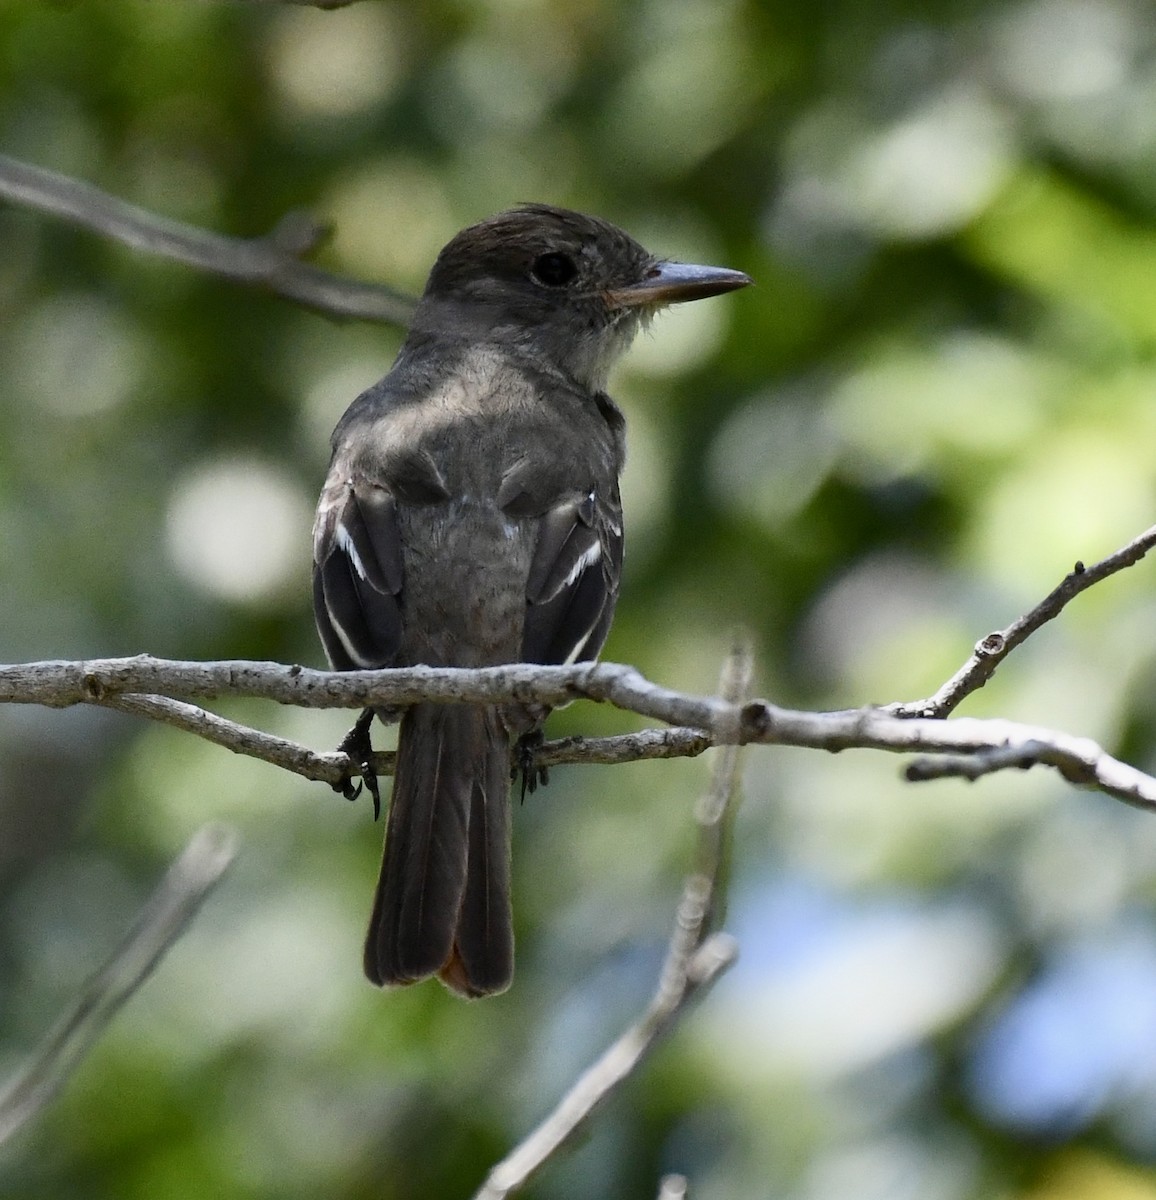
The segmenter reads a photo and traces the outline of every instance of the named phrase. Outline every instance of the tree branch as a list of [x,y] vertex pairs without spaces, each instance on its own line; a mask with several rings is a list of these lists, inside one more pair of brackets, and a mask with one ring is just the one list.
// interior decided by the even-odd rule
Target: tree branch
[[137,917],[122,943],[84,986],[78,998],[16,1078],[0,1092],[0,1145],[45,1109],[116,1014],[148,978],[168,950],[179,939],[235,856],[235,837],[229,829],[212,824],[199,830],[170,868]]
[[[695,872],[687,878],[677,912],[675,925],[657,987],[644,1013],[577,1079],[556,1107],[509,1155],[494,1167],[474,1200],[502,1200],[523,1187],[590,1119],[596,1110],[630,1077],[657,1042],[671,1028],[693,1000],[700,996],[737,958],[737,942],[727,934],[707,934],[721,870],[725,819],[734,799],[737,781],[738,746],[729,739],[716,757],[710,789],[695,813],[700,835]],[[737,647],[726,661],[720,687],[722,702],[731,713],[738,713],[750,687],[753,659],[746,645]]]
[[669,723],[710,731],[718,720],[731,720],[730,706],[716,697],[698,697],[675,692],[648,681],[632,667],[606,663],[558,667],[517,664],[475,669],[417,667],[372,671],[327,672],[269,662],[230,660],[204,663],[166,660],[141,655],[130,658],[0,665],[0,703],[31,703],[62,707],[78,703],[105,703],[109,698],[131,693],[167,696],[174,699],[215,699],[225,695],[255,697],[306,708],[354,708],[408,705],[426,700],[439,703],[475,703],[530,702],[556,707],[582,698],[600,701]]
[[1153,526],[1117,551],[1088,568],[1080,561],[1057,587],[1036,606],[1003,630],[990,633],[977,643],[971,656],[963,666],[931,696],[924,699],[888,706],[888,711],[897,716],[946,717],[968,696],[984,686],[1007,656],[1046,623],[1058,616],[1072,599],[1095,584],[1139,561],[1156,545],[1156,526]]
[[[352,763],[344,753],[319,754],[286,739],[228,720],[197,706],[160,696],[128,694],[108,696],[97,702],[104,707],[146,718],[184,730],[237,753],[275,765],[311,780],[335,784],[348,775]],[[392,754],[387,768],[378,773],[392,775]]]
[[[360,773],[362,767],[343,752],[314,752],[294,742],[230,720],[188,703],[157,696],[131,694],[109,696],[96,702],[105,707],[173,726],[237,753],[286,769],[307,779],[335,786]],[[535,764],[544,767],[580,763],[610,765],[643,760],[697,756],[713,745],[710,736],[699,730],[683,728],[645,730],[636,733],[603,737],[574,736],[543,743],[535,752]],[[377,751],[368,763],[378,776],[392,776],[396,764],[393,751]]]
[[[34,703],[60,707],[82,702],[121,708],[174,723],[312,778],[331,780],[331,772],[346,769],[338,757],[317,754],[262,733],[249,746],[244,730],[198,710],[153,702],[159,697],[177,700],[233,695],[262,698],[310,708],[391,707],[425,701],[444,703],[536,703],[554,707],[581,698],[607,702],[623,710],[683,728],[681,733],[650,731],[631,742],[591,739],[589,743],[618,762],[629,761],[637,747],[644,758],[700,753],[706,744],[778,744],[836,752],[857,747],[890,752],[973,756],[994,749],[1057,769],[1065,778],[1141,807],[1156,808],[1156,779],[1110,756],[1091,739],[1001,719],[905,718],[875,707],[823,713],[786,709],[759,698],[738,706],[721,698],[686,695],[650,682],[632,667],[611,662],[560,667],[519,664],[477,669],[420,667],[339,673],[244,660],[198,663],[142,657],[0,666],[0,703]],[[580,743],[569,742],[570,761],[596,761],[575,753]]]
[[636,733],[601,737],[575,736],[546,742],[535,752],[535,764],[546,767],[578,763],[612,765],[645,760],[696,757],[715,745],[710,735],[700,730],[683,727],[648,729]]
[[[609,663],[554,667],[517,664],[481,669],[427,668],[335,673],[265,662],[174,662],[147,657],[0,665],[0,703],[96,704],[174,725],[229,748],[324,782],[338,783],[360,769],[341,753],[319,753],[217,716],[188,701],[243,695],[312,708],[398,707],[417,702],[560,705],[579,698],[600,701],[673,726],[606,738],[571,738],[545,744],[538,752],[541,766],[567,762],[625,762],[642,758],[692,755],[719,745],[711,791],[698,808],[700,835],[696,873],[687,880],[659,985],[645,1012],[574,1085],[551,1115],[492,1172],[478,1197],[493,1200],[509,1195],[558,1150],[628,1076],[689,1003],[733,961],[738,947],[726,934],[709,934],[736,779],[737,746],[749,743],[788,745],[837,752],[854,747],[920,755],[905,771],[912,782],[954,775],[972,779],[1000,770],[1047,764],[1072,783],[1092,787],[1138,807],[1156,808],[1156,779],[1112,757],[1091,739],[1006,720],[944,719],[968,695],[982,686],[1007,655],[1087,588],[1140,560],[1156,543],[1156,526],[1091,568],[1077,567],[1046,599],[1006,629],[982,640],[971,659],[932,697],[907,704],[824,713],[790,710],[761,699],[745,700],[750,678],[750,654],[735,652],[719,696],[692,696],[656,685],[629,666]],[[0,1142],[39,1110],[114,1012],[157,962],[165,947],[141,935],[104,969],[32,1067],[0,1099]],[[392,755],[377,754],[372,765],[381,775],[392,771]],[[187,922],[198,901],[194,900],[171,920]],[[146,961],[137,970],[124,962],[143,954]]]
[[1045,744],[1029,741],[1021,745],[1000,747],[978,752],[971,757],[915,758],[905,768],[905,778],[912,782],[917,782],[952,777],[958,777],[973,781],[985,775],[1008,769],[1027,769],[1042,762],[1050,750]]
[[301,262],[299,257],[312,251],[327,234],[327,229],[301,213],[290,213],[266,236],[251,238],[229,237],[154,214],[117,198],[85,182],[4,156],[0,156],[0,197],[24,207],[59,218],[145,252],[170,258],[224,278],[270,291],[330,316],[365,320],[406,327],[413,312],[414,300],[392,289],[340,277]]

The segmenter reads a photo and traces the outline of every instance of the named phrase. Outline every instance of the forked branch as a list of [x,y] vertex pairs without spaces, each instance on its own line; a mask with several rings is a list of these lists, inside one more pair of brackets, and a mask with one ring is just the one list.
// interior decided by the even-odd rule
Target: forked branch
[[[644,1058],[694,1001],[736,960],[738,945],[728,934],[709,932],[723,860],[723,842],[736,796],[739,748],[734,740],[725,736],[713,769],[711,785],[695,813],[699,832],[696,867],[685,882],[665,960],[653,995],[644,1013],[575,1081],[555,1108],[515,1149],[493,1168],[474,1200],[502,1200],[521,1188],[584,1127],[593,1115],[637,1069]],[[753,659],[747,646],[736,647],[724,667],[720,687],[721,701],[737,714],[749,692]]]

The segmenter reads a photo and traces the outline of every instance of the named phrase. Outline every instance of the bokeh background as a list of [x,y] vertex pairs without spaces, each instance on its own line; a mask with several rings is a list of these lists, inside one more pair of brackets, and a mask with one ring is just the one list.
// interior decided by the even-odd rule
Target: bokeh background
[[[630,419],[628,567],[608,654],[675,688],[710,691],[736,625],[758,639],[758,691],[783,703],[829,707],[914,698],[934,690],[986,631],[1008,624],[1081,560],[1106,554],[1152,523],[1156,501],[1156,8],[1142,0],[436,0],[357,3],[338,11],[209,0],[9,0],[0,9],[0,152],[71,174],[154,211],[237,236],[259,235],[300,207],[335,226],[317,262],[341,273],[416,291],[438,247],[462,225],[523,199],[554,201],[614,218],[659,252],[748,270],[757,288],[669,313],[635,349],[613,386]],[[515,813],[518,980],[505,997],[467,1006],[432,984],[384,995],[362,982],[358,958],[381,841],[366,807],[187,737],[113,713],[8,708],[0,714],[0,1078],[14,1068],[117,940],[166,863],[206,819],[236,824],[244,849],[225,885],[38,1125],[0,1151],[0,1195],[42,1198],[462,1197],[639,1008],[652,988],[693,844],[691,806],[707,775],[704,761],[565,769]],[[1156,819],[1038,772],[911,787],[889,756],[752,749],[731,863],[728,926],[742,941],[742,961],[596,1121],[589,1138],[529,1189],[532,1197],[648,1197],[663,1171],[686,1171],[699,1197],[795,1200],[1150,1200],[1156,1186]],[[0,208],[0,658],[13,661],[136,653],[323,663],[308,609],[309,524],[335,418],[392,361],[400,331],[327,319],[13,207]],[[1141,767],[1156,768],[1156,587],[1146,563],[1089,592],[1014,657],[964,712],[1016,717],[1093,736]],[[322,749],[335,745],[350,716],[230,703],[222,711]],[[551,719],[556,733],[633,729],[627,715],[579,704]]]

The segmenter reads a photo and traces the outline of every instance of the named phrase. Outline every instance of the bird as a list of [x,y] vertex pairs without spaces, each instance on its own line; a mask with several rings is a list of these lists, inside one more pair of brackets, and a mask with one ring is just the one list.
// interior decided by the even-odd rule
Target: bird
[[[336,426],[313,532],[313,592],[316,623],[330,666],[337,671],[420,665],[478,667],[510,663],[567,664],[596,659],[611,626],[623,561],[623,511],[618,482],[625,456],[625,419],[605,390],[609,371],[652,315],[665,306],[728,292],[752,282],[744,272],[660,259],[606,219],[544,204],[527,204],[489,217],[458,232],[438,254],[392,369],[353,401]],[[513,980],[514,958],[510,855],[512,751],[545,720],[545,708],[511,704],[491,706],[421,702],[402,710],[382,861],[364,952],[364,973],[377,986],[407,985],[436,975],[452,992],[471,998],[503,992]]]

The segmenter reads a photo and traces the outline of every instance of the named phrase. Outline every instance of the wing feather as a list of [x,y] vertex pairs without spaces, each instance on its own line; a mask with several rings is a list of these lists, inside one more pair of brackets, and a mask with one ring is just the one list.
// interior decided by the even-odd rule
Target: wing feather
[[336,669],[373,668],[391,665],[399,651],[402,633],[399,599],[403,582],[402,552],[394,499],[387,489],[375,484],[338,479],[327,485],[319,505],[314,544],[314,609],[318,628],[331,663]]
[[596,657],[608,631],[617,596],[622,556],[621,522],[617,518],[617,494],[610,504],[600,504],[593,491],[579,497],[570,497],[546,511],[539,520],[538,538],[527,582],[527,599],[522,652],[524,661],[552,664],[570,663]]

